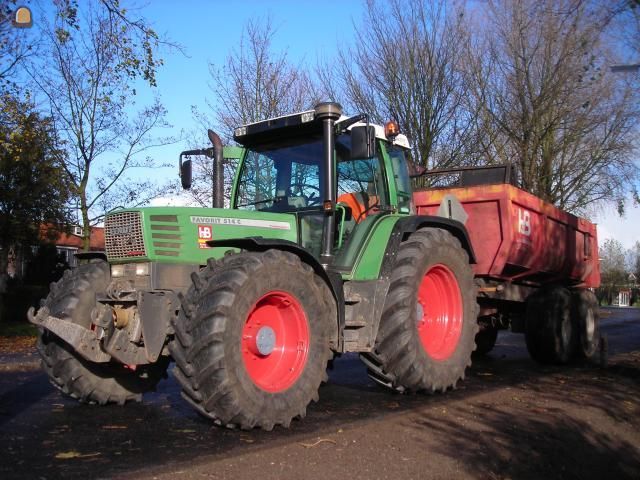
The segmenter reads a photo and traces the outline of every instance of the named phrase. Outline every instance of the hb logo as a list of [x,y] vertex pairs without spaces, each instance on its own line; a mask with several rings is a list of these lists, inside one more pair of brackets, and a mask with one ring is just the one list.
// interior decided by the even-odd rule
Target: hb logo
[[212,227],[208,225],[199,225],[198,228],[198,238],[201,239],[206,240],[210,240],[212,237]]
[[526,210],[519,208],[518,213],[519,218],[518,221],[518,229],[521,234],[529,236],[531,235],[531,219],[530,212]]

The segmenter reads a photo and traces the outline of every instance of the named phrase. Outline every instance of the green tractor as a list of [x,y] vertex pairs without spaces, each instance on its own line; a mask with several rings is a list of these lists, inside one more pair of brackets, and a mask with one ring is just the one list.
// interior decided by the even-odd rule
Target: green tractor
[[336,354],[358,352],[375,382],[400,392],[445,391],[463,378],[475,345],[477,306],[472,268],[474,254],[464,225],[451,218],[415,215],[407,163],[408,141],[391,121],[385,128],[370,124],[366,115],[345,117],[339,104],[326,102],[312,110],[238,127],[233,138],[242,147],[231,189],[229,208],[224,208],[223,164],[234,148],[226,148],[214,132],[208,132],[214,147],[181,153],[180,170],[183,187],[191,187],[191,161],[182,157],[201,153],[214,158],[214,208],[161,207],[114,210],[105,216],[106,256],[84,255],[84,262],[54,285],[39,311],[29,311],[29,320],[40,327],[38,347],[51,382],[65,393],[84,402],[100,404],[138,400],[164,376],[171,359],[177,364],[173,371],[187,401],[198,411],[221,425],[240,428],[288,426],[295,417],[303,417],[326,377],[327,364]]

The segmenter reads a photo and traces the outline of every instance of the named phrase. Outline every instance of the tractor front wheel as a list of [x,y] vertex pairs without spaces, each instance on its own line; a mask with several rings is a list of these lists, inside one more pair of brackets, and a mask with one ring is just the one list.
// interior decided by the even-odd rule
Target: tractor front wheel
[[194,283],[183,300],[179,318],[174,322],[175,338],[169,347],[178,367],[173,372],[183,389],[183,396],[202,414],[225,426],[247,428],[260,427],[270,431],[275,425],[288,426],[294,417],[304,417],[309,402],[318,400],[318,387],[326,378],[327,361],[331,358],[330,341],[331,327],[336,324],[335,303],[326,283],[316,275],[311,267],[292,254],[276,250],[269,250],[263,253],[245,253],[225,256],[222,260],[212,261],[194,279]]
[[[47,373],[52,384],[64,393],[84,403],[97,404],[105,404],[112,403],[123,404],[129,401],[141,401],[143,393],[154,390],[158,382],[166,376],[169,358],[165,356],[160,357],[156,363],[142,366],[133,370],[118,362],[96,363],[84,359],[68,343],[47,330],[42,330],[38,337],[37,348],[41,356],[43,368]],[[49,310],[51,315],[91,329],[91,312],[97,306],[96,295],[104,291],[108,284],[110,277],[108,264],[102,260],[82,265],[73,270],[67,270],[61,280],[51,285],[50,293],[42,305]]]

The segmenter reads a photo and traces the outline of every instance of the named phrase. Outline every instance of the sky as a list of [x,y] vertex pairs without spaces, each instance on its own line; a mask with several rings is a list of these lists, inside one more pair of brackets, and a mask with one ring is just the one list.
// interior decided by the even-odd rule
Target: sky
[[208,86],[210,80],[209,63],[222,66],[230,52],[237,47],[245,26],[250,19],[261,19],[270,16],[276,32],[273,42],[273,52],[286,51],[290,60],[295,64],[302,61],[314,66],[318,57],[334,57],[338,43],[353,41],[353,20],[359,21],[362,14],[362,0],[325,0],[321,1],[301,0],[273,0],[269,1],[245,0],[238,2],[216,0],[182,2],[161,0],[150,2],[141,13],[153,23],[154,29],[184,47],[185,55],[176,52],[164,55],[165,64],[157,73],[158,88],[163,102],[169,113],[168,119],[177,129],[197,127],[191,112],[191,106],[195,105],[206,109],[205,98],[213,98]]
[[[209,89],[209,63],[222,66],[226,58],[237,45],[248,20],[270,17],[277,31],[273,40],[273,52],[286,51],[293,64],[302,63],[314,66],[318,58],[334,59],[339,45],[349,45],[356,41],[353,25],[362,19],[365,0],[249,0],[237,1],[219,0],[203,1],[153,0],[144,5],[140,13],[149,20],[156,31],[183,47],[184,54],[177,52],[163,52],[164,64],[157,73],[158,92],[167,112],[167,120],[173,127],[171,133],[177,135],[192,131],[199,126],[192,114],[192,106],[198,106],[206,111],[205,99],[214,97]],[[598,223],[600,244],[607,238],[614,238],[628,248],[640,239],[640,209],[629,200],[625,217],[620,217],[613,207],[605,207],[594,214],[592,220]],[[160,162],[177,162],[179,151],[192,147],[186,139],[152,152],[153,156]],[[140,106],[152,98],[150,92],[141,88],[137,101]],[[155,175],[161,177],[177,175],[177,168],[158,170]],[[167,204],[171,199],[159,198],[153,204]],[[24,1],[27,6],[32,2]]]
[[622,218],[613,206],[608,206],[596,213],[592,219],[598,226],[598,241],[601,246],[606,239],[614,239],[620,242],[627,249],[631,248],[636,242],[640,241],[640,207],[634,204],[630,198],[626,207],[626,213]]

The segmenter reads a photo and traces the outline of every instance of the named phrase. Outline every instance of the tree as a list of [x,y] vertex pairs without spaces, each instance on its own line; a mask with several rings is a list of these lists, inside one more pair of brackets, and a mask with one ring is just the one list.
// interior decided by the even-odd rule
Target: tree
[[640,0],[615,0],[610,2],[603,2],[602,8],[604,9],[605,22],[609,28],[607,33],[615,40],[621,42],[624,48],[628,49],[630,56],[621,60],[637,65],[640,64]]
[[[205,112],[193,107],[195,117],[199,122],[203,133],[214,124],[221,131],[221,135],[230,141],[237,126],[312,108],[318,99],[305,70],[290,63],[286,51],[275,52],[272,44],[276,31],[269,17],[262,19],[252,19],[248,21],[242,34],[237,48],[230,52],[222,66],[210,62],[209,69],[211,77],[210,88],[213,94],[213,100],[206,102],[211,112]],[[211,160],[207,158],[196,158],[194,164],[194,179],[190,194],[195,201],[202,206],[211,206],[212,171]],[[226,171],[234,169],[236,164],[226,165]],[[196,133],[197,143],[201,142],[200,135]],[[227,185],[227,197],[229,193],[229,185]]]
[[627,251],[626,258],[626,265],[627,271],[634,274],[636,278],[636,282],[640,282],[640,241],[636,241],[634,245]]
[[231,51],[222,67],[210,62],[209,69],[212,80],[210,86],[214,96],[215,104],[208,103],[213,112],[218,125],[223,128],[223,132],[229,139],[237,126],[313,107],[313,103],[316,99],[307,74],[305,70],[290,63],[286,51],[278,52],[273,50],[272,41],[277,32],[270,18],[266,16],[264,20],[252,19],[248,21],[240,39],[238,48]]
[[488,163],[516,162],[520,171],[520,184],[525,189],[563,209],[580,213],[597,201],[616,201],[621,211],[628,193],[637,194],[635,187],[639,172],[634,160],[638,146],[635,140],[638,130],[640,90],[636,81],[613,74],[608,67],[615,62],[616,49],[602,32],[607,20],[598,5],[586,0],[489,0],[485,25],[469,44],[467,59],[469,81],[478,110],[480,127],[476,141]]
[[0,96],[0,186],[0,267],[0,274],[5,274],[7,265],[7,256],[10,250],[40,243],[41,225],[60,227],[69,221],[67,203],[69,196],[69,186],[64,170],[65,152],[61,147],[50,118],[44,118],[35,111],[34,105],[27,100],[20,100],[6,93]]
[[[108,38],[112,42],[113,52],[117,52],[117,62],[114,67],[133,79],[140,77],[151,86],[156,86],[156,71],[163,64],[163,60],[157,56],[157,48],[162,45],[180,49],[180,46],[159,36],[144,17],[135,17],[134,9],[128,9],[122,6],[120,0],[96,0],[88,5],[85,1],[85,7],[101,9],[101,18],[114,30]],[[82,20],[79,16],[78,0],[56,0],[56,13],[61,21],[57,26],[57,32],[64,37],[70,37],[73,31],[79,31],[82,26]]]
[[21,62],[25,59],[35,50],[34,45],[36,42],[36,38],[24,29],[15,28],[12,24],[13,16],[17,7],[20,5],[16,0],[7,0],[0,5],[0,89],[5,89],[11,84],[17,69]]
[[78,203],[83,229],[84,249],[88,248],[91,225],[100,220],[106,210],[119,205],[139,205],[162,192],[166,193],[168,186],[157,186],[147,179],[135,180],[129,175],[133,169],[152,167],[155,163],[149,158],[141,158],[149,148],[165,144],[169,141],[151,137],[154,129],[166,126],[164,119],[165,110],[157,99],[153,104],[142,109],[132,118],[129,112],[135,98],[134,80],[140,78],[155,86],[155,71],[160,63],[153,54],[159,41],[153,31],[145,27],[144,20],[131,20],[117,0],[84,2],[81,10],[75,1],[57,2],[54,22],[48,25],[42,18],[45,48],[43,54],[26,65],[30,78],[46,99],[55,127],[64,141],[68,154],[64,169]]
[[325,66],[319,68],[319,75],[324,88],[354,111],[370,113],[378,124],[393,119],[398,122],[401,131],[411,139],[413,147],[413,161],[428,168],[442,168],[464,164],[469,160],[465,153],[473,126],[473,116],[465,107],[466,88],[460,62],[467,35],[463,21],[464,11],[446,0],[431,1],[421,0],[393,0],[386,2],[367,0],[364,18],[360,26],[356,27],[356,42],[352,49],[341,49],[335,72]]
[[601,301],[604,297],[610,305],[612,303],[613,295],[617,293],[619,287],[627,284],[627,275],[625,265],[625,252],[624,248],[620,242],[614,239],[608,239],[600,246],[599,253],[600,262],[601,284],[599,295]]

